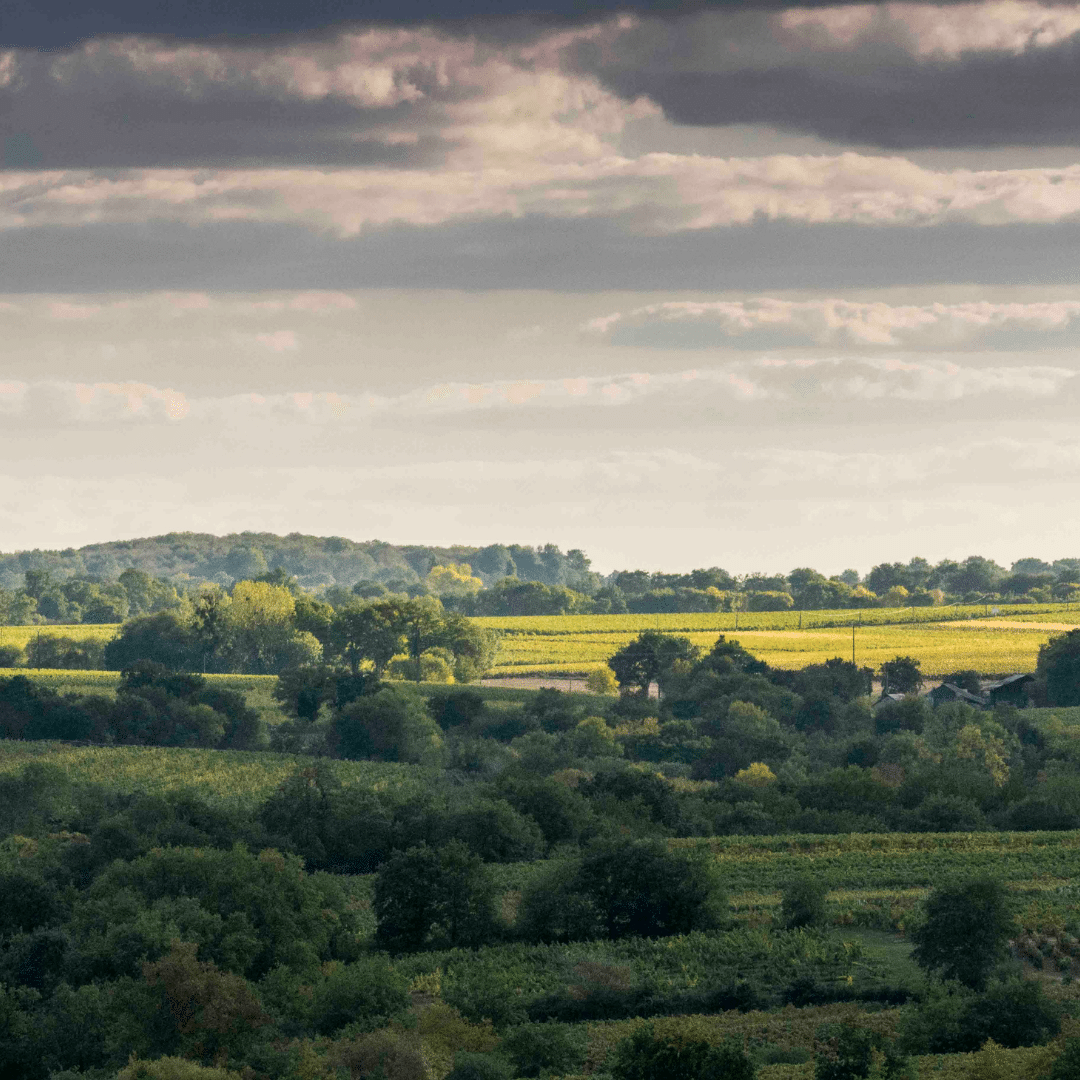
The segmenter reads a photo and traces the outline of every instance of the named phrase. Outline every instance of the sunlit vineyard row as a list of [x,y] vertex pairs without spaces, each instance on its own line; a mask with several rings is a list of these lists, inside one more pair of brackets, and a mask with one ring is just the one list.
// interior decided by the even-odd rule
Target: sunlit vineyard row
[[[1069,624],[1056,622],[1039,626],[996,619],[919,625],[868,626],[854,629],[854,659],[857,664],[879,670],[881,663],[898,655],[910,655],[920,660],[924,676],[933,677],[971,668],[989,677],[1034,669],[1040,645]],[[492,675],[550,675],[587,672],[604,666],[608,657],[635,637],[640,628],[619,633],[576,632],[570,624],[562,635],[504,635]],[[840,630],[720,631],[772,666],[791,670],[835,658],[853,659],[853,629]],[[684,635],[705,651],[717,640],[718,631],[690,631]]]
[[[879,669],[882,662],[899,654],[917,657],[929,678],[970,667],[989,677],[1033,668],[1040,647],[1051,635],[1080,625],[1080,612],[1075,605],[1013,605],[986,609],[1000,614],[986,616],[983,607],[891,609],[805,613],[801,631],[798,612],[721,614],[558,616],[476,619],[479,624],[500,633],[500,648],[492,676],[582,674],[603,667],[609,657],[645,629],[684,635],[702,649],[709,649],[721,632],[775,667],[791,669],[837,657],[852,658],[859,664]],[[0,642],[24,646],[34,633],[56,634],[78,638],[110,639],[117,629],[114,625],[0,627]],[[117,684],[116,674],[50,671],[31,674],[60,688],[108,690]],[[272,709],[267,676],[208,676],[225,680],[230,687],[266,698],[255,703],[261,708]],[[824,629],[819,622],[842,616],[845,621]]]
[[487,628],[497,630],[505,637],[518,635],[611,634],[636,634],[648,628],[669,633],[682,633],[710,631],[727,632],[798,630],[882,625],[936,623],[1001,617],[1018,620],[1028,617],[1044,623],[1052,615],[1052,621],[1080,625],[1080,605],[1074,604],[987,604],[934,607],[847,609],[811,611],[712,613],[479,617],[472,620]]

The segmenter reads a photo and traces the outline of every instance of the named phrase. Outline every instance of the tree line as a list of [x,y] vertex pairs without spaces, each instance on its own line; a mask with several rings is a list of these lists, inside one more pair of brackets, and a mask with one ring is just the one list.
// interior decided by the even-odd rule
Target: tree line
[[397,547],[376,542],[360,545],[338,538],[244,534],[221,538],[190,534],[173,535],[62,552],[27,552],[0,556],[0,624],[57,623],[115,623],[139,615],[183,608],[212,586],[229,594],[239,582],[258,581],[285,586],[338,608],[360,599],[436,597],[446,609],[468,616],[528,616],[570,614],[640,614],[926,606],[963,602],[1047,602],[1080,600],[1080,559],[1019,559],[1009,569],[981,556],[932,563],[922,558],[875,565],[865,576],[852,569],[827,577],[810,566],[785,573],[733,575],[716,566],[678,573],[620,570],[604,576],[592,570],[589,558],[578,549],[563,552],[556,546],[490,545],[484,548]]

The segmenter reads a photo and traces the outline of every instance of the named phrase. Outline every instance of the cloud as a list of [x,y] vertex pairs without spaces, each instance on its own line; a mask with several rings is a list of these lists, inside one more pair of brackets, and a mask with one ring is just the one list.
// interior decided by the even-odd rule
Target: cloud
[[33,421],[64,425],[127,422],[175,422],[184,420],[188,416],[190,405],[184,394],[171,388],[159,388],[136,382],[114,383],[69,383],[46,381],[37,383],[14,382],[0,383],[0,415],[28,418]]
[[24,168],[31,153],[37,168],[148,167],[287,167],[294,166],[416,168],[483,158],[490,168],[508,157],[576,160],[595,157],[629,119],[659,112],[654,105],[626,102],[591,75],[561,70],[560,54],[571,42],[596,35],[598,26],[547,34],[534,41],[497,44],[423,28],[397,29],[365,27],[313,40],[193,43],[132,36],[94,39],[57,56],[28,50],[8,52],[0,63],[0,100],[5,110],[5,128],[23,140],[0,166]]
[[0,293],[85,294],[89,283],[103,292],[142,292],[150,290],[237,291],[316,289],[533,289],[588,293],[607,290],[686,291],[858,290],[884,286],[949,284],[1074,286],[1080,258],[1080,222],[987,227],[965,222],[925,226],[809,225],[779,221],[656,234],[629,232],[618,218],[562,218],[530,213],[520,218],[466,219],[431,227],[391,224],[346,237],[297,224],[226,221],[201,226],[160,220],[150,223],[25,226],[5,232],[0,263]]
[[663,348],[732,346],[755,349],[799,345],[848,345],[860,347],[948,349],[994,343],[995,336],[1011,346],[1024,334],[1029,346],[1060,343],[1053,340],[1080,323],[1080,301],[1067,300],[1027,303],[972,302],[955,304],[893,305],[882,302],[857,302],[834,298],[795,301],[761,297],[743,301],[669,301],[593,318],[582,327],[586,336],[615,344]]
[[[708,368],[655,372],[633,372],[563,378],[532,378],[475,383],[451,382],[422,386],[397,394],[306,389],[283,392],[198,396],[136,382],[84,383],[52,381],[0,383],[0,414],[25,426],[52,427],[131,423],[171,425],[180,422],[216,430],[275,432],[298,425],[352,429],[459,419],[473,425],[495,415],[530,417],[538,423],[557,411],[589,412],[599,424],[603,414],[635,406],[656,408],[672,415],[686,415],[689,407],[796,409],[805,412],[877,403],[943,403],[1007,395],[1014,401],[1058,398],[1079,374],[1075,369],[1046,365],[980,366],[909,357],[763,357]],[[292,349],[286,340],[262,343],[273,351]]]
[[707,9],[677,20],[657,16],[606,24],[603,41],[575,43],[572,52],[575,69],[595,75],[629,99],[645,94],[677,123],[697,125],[766,124],[843,143],[888,148],[1076,145],[1080,108],[1071,89],[1080,48],[1080,17],[1074,5],[1043,4],[1026,0],[982,0],[954,5],[902,3],[794,7],[782,12]]
[[652,235],[750,224],[762,220],[822,225],[932,226],[956,222],[981,225],[1044,224],[1072,221],[1080,215],[1080,165],[1057,168],[934,171],[902,159],[846,153],[837,156],[781,155],[750,159],[652,153],[631,160],[614,155],[583,164],[535,163],[514,168],[442,170],[230,170],[207,173],[184,170],[131,170],[107,174],[81,171],[0,174],[0,228],[170,222],[185,224],[296,224],[349,237],[370,228],[399,223],[423,226],[536,214],[555,219],[613,218],[624,232]]

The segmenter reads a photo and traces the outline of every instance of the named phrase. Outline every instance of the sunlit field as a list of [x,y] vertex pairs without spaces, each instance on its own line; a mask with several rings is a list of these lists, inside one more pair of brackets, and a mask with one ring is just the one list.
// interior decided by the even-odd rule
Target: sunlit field
[[1039,649],[1053,634],[1080,625],[1080,611],[1060,605],[1027,605],[1021,610],[1001,608],[998,616],[986,617],[982,608],[967,608],[965,617],[932,622],[924,615],[929,612],[953,613],[956,609],[915,609],[916,621],[881,623],[884,610],[845,613],[847,626],[798,630],[798,614],[789,612],[742,616],[736,632],[734,615],[580,616],[477,620],[502,632],[500,651],[492,675],[536,675],[583,674],[603,666],[608,658],[646,628],[683,635],[706,651],[722,632],[774,667],[790,669],[818,663],[838,656],[878,670],[882,662],[901,654],[918,658],[924,674],[930,678],[963,669],[975,669],[987,677],[1034,669]]

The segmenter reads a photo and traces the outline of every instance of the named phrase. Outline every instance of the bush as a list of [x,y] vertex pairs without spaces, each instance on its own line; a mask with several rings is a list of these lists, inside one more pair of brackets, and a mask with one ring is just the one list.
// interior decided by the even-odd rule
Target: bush
[[827,912],[825,900],[828,890],[826,882],[809,874],[803,874],[788,882],[783,889],[780,916],[781,925],[786,929],[821,926],[826,920]]
[[37,633],[26,645],[26,663],[28,668],[53,669],[99,669],[103,667],[104,643],[89,639],[78,640],[70,637],[41,633]]
[[1072,1037],[1065,1041],[1060,1053],[1054,1061],[1049,1076],[1049,1080],[1080,1080],[1080,1037]]
[[462,841],[485,862],[510,862],[529,861],[541,857],[545,846],[544,837],[535,821],[523,815],[503,799],[487,799],[475,801],[459,808],[452,808],[443,821],[444,835]]
[[439,728],[445,731],[451,728],[472,723],[483,718],[486,712],[486,701],[480,694],[472,690],[464,689],[451,691],[440,691],[432,694],[427,701],[427,709]]
[[727,896],[719,880],[715,866],[708,854],[691,850],[672,851],[660,840],[597,842],[576,866],[557,868],[550,875],[534,883],[523,898],[518,925],[523,935],[546,941],[600,937],[615,939],[629,936],[658,937],[719,928],[728,922]]
[[618,682],[610,668],[604,667],[593,671],[588,674],[585,681],[586,688],[591,693],[606,696],[613,696],[618,693]]
[[814,1080],[861,1080],[872,1075],[890,1080],[900,1080],[911,1075],[906,1058],[878,1032],[846,1025],[825,1025],[817,1031],[817,1041],[820,1048],[815,1056]]
[[1047,998],[1040,983],[1014,978],[993,982],[984,993],[974,992],[956,983],[935,987],[916,1009],[906,1015],[902,1023],[902,1043],[906,1051],[913,1054],[946,1054],[975,1052],[991,1037],[1000,1045],[1010,1048],[1042,1044],[1059,1032],[1061,1021],[1061,1009],[1056,1003]]
[[23,660],[23,652],[18,646],[12,645],[0,645],[0,668],[9,668],[17,666]]
[[685,1041],[675,1042],[656,1037],[651,1027],[647,1025],[617,1045],[608,1068],[613,1080],[753,1080],[755,1070],[752,1062],[743,1051],[741,1041],[732,1039],[719,1046],[712,1046],[704,1042]]
[[500,1045],[500,1052],[508,1056],[514,1067],[514,1077],[537,1078],[546,1071],[561,1075],[580,1073],[584,1064],[586,1051],[586,1032],[584,1026],[543,1023],[524,1025],[507,1031]]
[[353,963],[328,965],[330,969],[323,979],[315,984],[312,991],[311,1008],[313,1027],[319,1035],[330,1035],[349,1025],[353,1030],[369,1031],[383,1026],[407,1012],[410,1002],[407,980],[380,957],[361,959]]
[[456,1053],[454,1061],[454,1067],[443,1080],[510,1080],[515,1075],[506,1061],[495,1055],[465,1051]]

